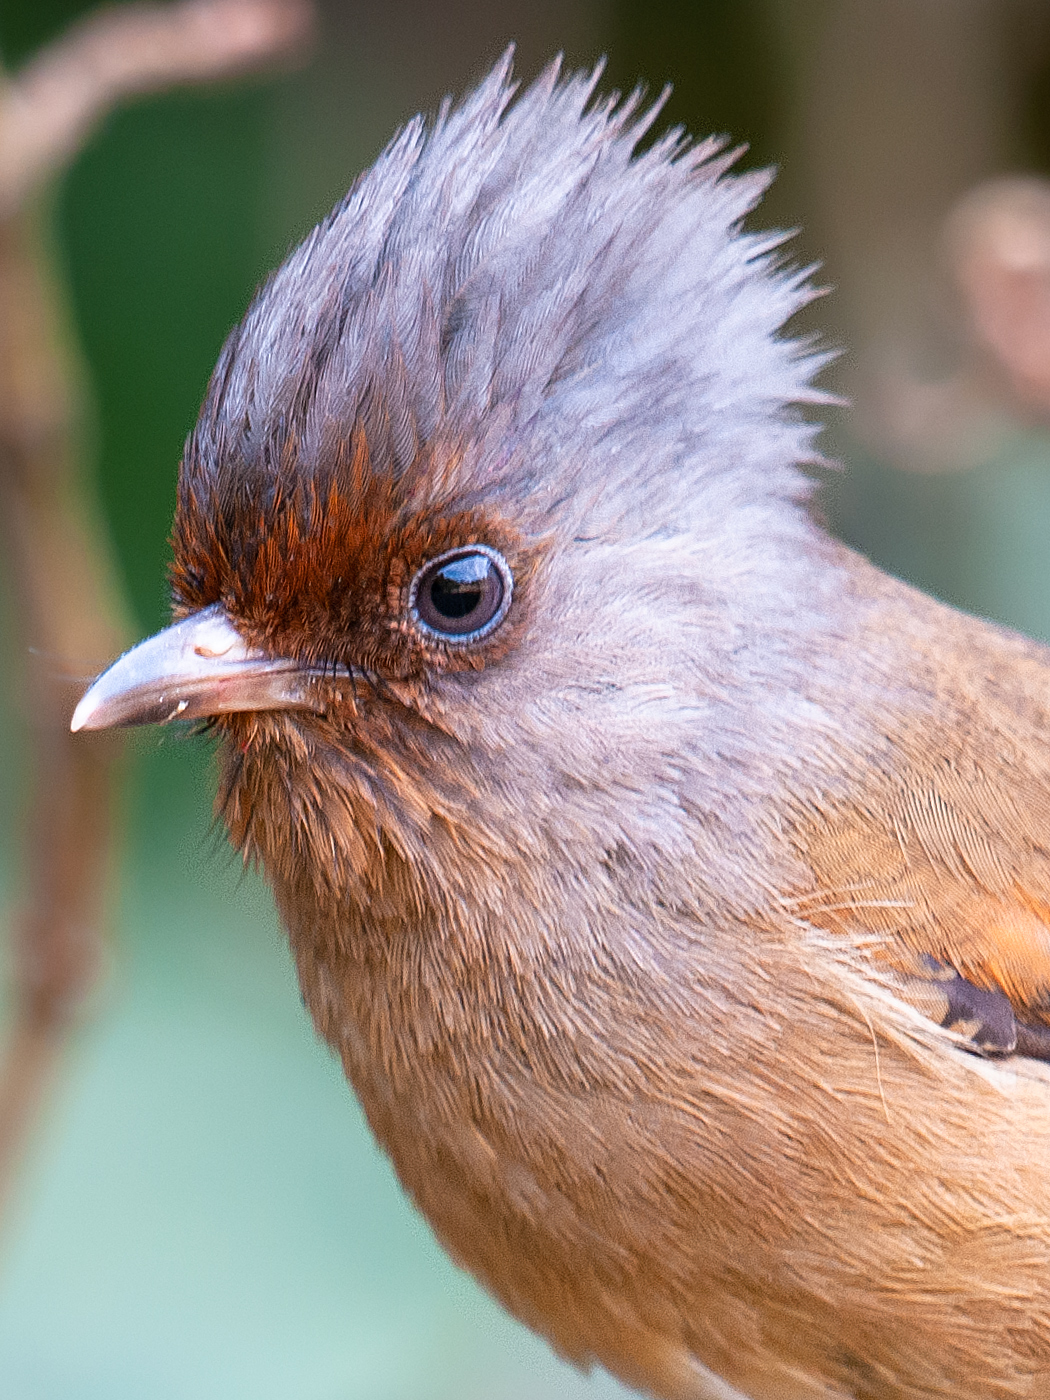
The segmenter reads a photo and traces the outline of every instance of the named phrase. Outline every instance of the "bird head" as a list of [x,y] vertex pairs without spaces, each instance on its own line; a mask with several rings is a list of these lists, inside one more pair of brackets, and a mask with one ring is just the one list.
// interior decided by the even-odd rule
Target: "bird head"
[[460,823],[483,792],[490,828],[511,820],[528,790],[530,811],[615,782],[619,763],[634,794],[666,788],[674,752],[702,737],[722,753],[747,726],[741,677],[803,611],[798,542],[813,531],[804,508],[812,433],[796,406],[821,397],[809,383],[822,358],[779,328],[812,295],[804,275],[777,262],[778,237],[741,231],[767,176],[726,174],[732,159],[715,140],[691,146],[675,131],[636,153],[657,109],[593,96],[600,71],[562,78],[556,63],[519,96],[506,57],[462,105],[410,123],[265,286],[223,349],[180,470],[172,571],[176,624],[121,658],[83,697],[74,728],[205,716],[229,742],[224,806],[234,837],[280,866],[295,863],[273,833],[277,812],[332,841],[331,805],[352,809],[342,828],[380,828],[404,847],[440,818]]

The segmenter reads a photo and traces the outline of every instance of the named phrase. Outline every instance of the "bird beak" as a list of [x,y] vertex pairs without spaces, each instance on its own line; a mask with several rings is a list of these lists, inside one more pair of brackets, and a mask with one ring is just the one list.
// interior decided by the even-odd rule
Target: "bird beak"
[[320,708],[311,697],[311,674],[298,663],[288,658],[274,658],[249,647],[219,605],[213,605],[154,635],[125,653],[94,681],[75,708],[70,727],[74,732],[205,717],[223,713],[262,710]]

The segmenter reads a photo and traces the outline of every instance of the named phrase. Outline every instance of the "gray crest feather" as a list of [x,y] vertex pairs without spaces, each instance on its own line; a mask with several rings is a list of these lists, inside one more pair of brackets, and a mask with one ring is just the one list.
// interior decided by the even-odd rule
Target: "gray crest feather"
[[416,117],[267,283],[223,351],[186,465],[236,460],[239,472],[273,477],[294,441],[297,472],[321,472],[354,421],[364,427],[376,469],[403,475],[427,445],[454,444],[457,469],[440,488],[462,503],[478,492],[513,504],[522,523],[542,528],[553,510],[573,512],[572,529],[675,519],[685,529],[696,511],[747,497],[799,500],[808,488],[799,464],[813,459],[812,432],[794,405],[824,399],[810,382],[827,357],[779,329],[813,294],[806,273],[784,269],[776,259],[781,236],[744,234],[740,223],[761,197],[768,174],[729,175],[733,158],[716,139],[688,145],[677,131],[635,154],[661,103],[642,111],[641,96],[593,98],[601,69],[563,76],[557,61],[518,96],[509,51],[475,91],[455,108],[446,102],[430,127]]

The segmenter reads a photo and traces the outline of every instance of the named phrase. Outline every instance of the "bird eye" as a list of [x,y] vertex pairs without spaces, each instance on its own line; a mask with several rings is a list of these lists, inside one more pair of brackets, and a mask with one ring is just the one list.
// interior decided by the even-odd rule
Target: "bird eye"
[[505,617],[512,597],[513,579],[506,560],[495,550],[483,545],[472,545],[445,553],[424,565],[416,575],[410,588],[409,605],[413,617],[425,632],[462,642],[477,641],[490,633]]

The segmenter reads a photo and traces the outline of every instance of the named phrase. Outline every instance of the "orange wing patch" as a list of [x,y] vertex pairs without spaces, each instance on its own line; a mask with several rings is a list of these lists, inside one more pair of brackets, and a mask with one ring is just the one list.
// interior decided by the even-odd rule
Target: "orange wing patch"
[[798,851],[814,874],[814,887],[792,900],[794,912],[817,926],[848,937],[905,976],[921,975],[930,958],[955,970],[977,987],[1005,992],[1020,1020],[1050,1025],[1050,855],[1042,842],[1050,842],[1050,807],[1042,781],[1034,794],[1022,774],[999,754],[996,774],[1006,780],[992,783],[973,758],[914,763],[870,786],[860,801],[830,804],[808,812],[797,827]]

